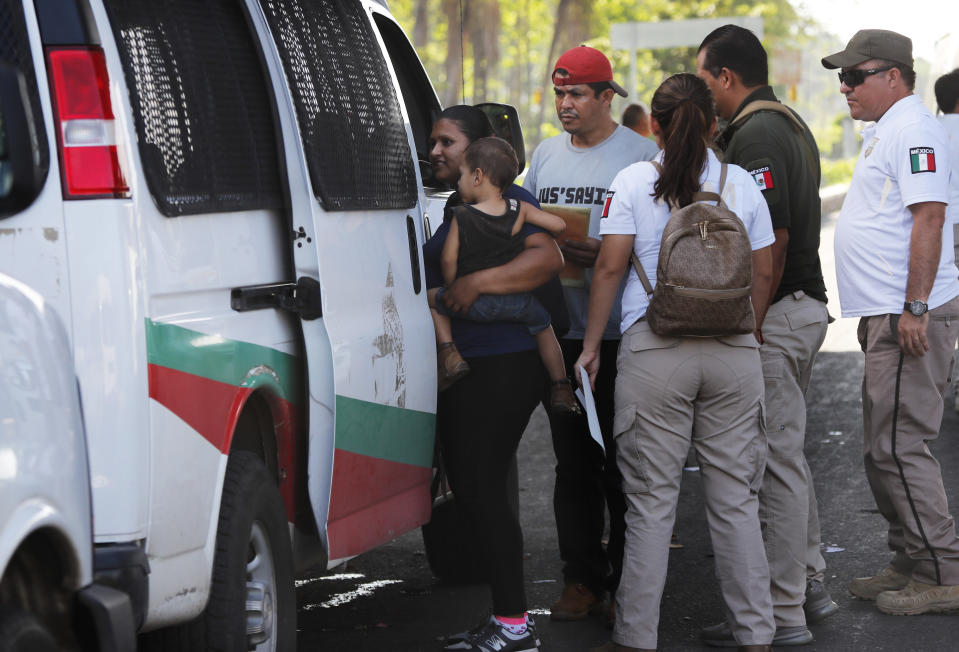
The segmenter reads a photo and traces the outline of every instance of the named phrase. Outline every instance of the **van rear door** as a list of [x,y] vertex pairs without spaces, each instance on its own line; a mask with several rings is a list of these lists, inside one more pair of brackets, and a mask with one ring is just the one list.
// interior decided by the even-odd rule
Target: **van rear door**
[[310,385],[310,437],[309,488],[319,531],[328,535],[330,562],[361,553],[428,520],[436,402],[434,335],[426,301],[421,260],[422,232],[419,181],[403,115],[390,70],[378,44],[366,2],[261,0],[262,16],[272,36],[293,103],[309,200],[302,203],[293,191],[293,252],[297,278],[318,279],[322,317],[303,321]]

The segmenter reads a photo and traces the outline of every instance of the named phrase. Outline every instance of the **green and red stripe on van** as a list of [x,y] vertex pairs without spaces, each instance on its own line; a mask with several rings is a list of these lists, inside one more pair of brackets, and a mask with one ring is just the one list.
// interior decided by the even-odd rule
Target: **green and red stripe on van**
[[[296,426],[302,419],[305,371],[300,358],[268,347],[146,320],[150,397],[168,408],[224,454],[228,453],[239,415],[250,394],[260,390],[269,403],[276,427],[282,493],[290,520],[294,515],[295,487],[307,485],[296,481],[296,469],[306,469],[305,461],[295,462],[295,437],[306,437]],[[335,399],[335,447],[328,528],[331,560],[355,555],[394,538],[429,519],[430,509],[429,483],[431,475],[435,415],[337,395]]]

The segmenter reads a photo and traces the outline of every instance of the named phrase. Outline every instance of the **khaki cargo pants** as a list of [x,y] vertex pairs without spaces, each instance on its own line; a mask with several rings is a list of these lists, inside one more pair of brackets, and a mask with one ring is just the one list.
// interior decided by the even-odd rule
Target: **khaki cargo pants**
[[760,350],[765,382],[766,437],[769,449],[765,474],[760,495],[760,515],[764,528],[764,537],[771,578],[771,593],[777,627],[805,626],[805,617],[803,609],[808,567],[814,569],[811,574],[821,581],[825,565],[820,549],[818,512],[811,474],[804,452],[806,421],[805,397],[816,356],[825,338],[828,322],[826,304],[799,291],[784,297],[770,306],[763,324],[764,343]]
[[929,312],[927,334],[930,350],[920,357],[903,354],[899,348],[896,331],[899,315],[881,315],[861,318],[857,336],[866,357],[862,388],[865,471],[878,508],[888,522],[888,544],[894,555],[892,566],[898,571],[927,584],[959,585],[959,541],[949,509],[938,462],[926,444],[938,436],[944,408],[943,396],[953,365],[953,353],[959,331],[959,301],[958,297]]
[[617,593],[614,641],[623,645],[655,650],[660,606],[684,462],[691,442],[695,447],[701,466],[707,514],[721,592],[730,613],[733,633],[739,644],[770,644],[775,631],[769,588],[769,575],[760,528],[757,492],[762,479],[767,447],[762,426],[763,378],[757,343],[751,334],[720,339],[660,337],[651,332],[646,321],[641,319],[624,333],[618,357],[614,429],[617,442],[617,458],[627,502],[626,543],[622,579]]

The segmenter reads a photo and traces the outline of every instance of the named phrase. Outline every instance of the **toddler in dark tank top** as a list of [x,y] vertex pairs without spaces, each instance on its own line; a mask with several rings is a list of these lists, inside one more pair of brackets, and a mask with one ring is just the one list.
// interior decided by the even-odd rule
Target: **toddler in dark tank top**
[[[465,152],[459,178],[458,191],[464,204],[453,209],[453,216],[441,256],[441,266],[445,285],[449,285],[455,278],[508,263],[524,249],[523,225],[527,222],[545,229],[556,236],[567,228],[564,220],[526,203],[502,197],[503,191],[515,180],[518,165],[515,153],[506,141],[492,136],[474,141]],[[480,322],[513,321],[525,324],[534,338],[551,382],[551,411],[577,413],[581,411],[566,373],[561,349],[551,325],[549,313],[537,299],[527,292],[501,295],[480,295],[465,314],[457,314],[463,318]],[[444,288],[433,288],[428,295],[437,338],[439,386],[441,392],[469,372],[469,366],[453,344],[448,310],[443,300]]]

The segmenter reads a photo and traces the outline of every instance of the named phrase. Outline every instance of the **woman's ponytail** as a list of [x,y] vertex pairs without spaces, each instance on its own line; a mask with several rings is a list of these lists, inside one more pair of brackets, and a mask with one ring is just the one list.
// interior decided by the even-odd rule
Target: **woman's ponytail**
[[655,118],[661,128],[664,153],[663,170],[655,184],[653,196],[657,200],[661,198],[671,205],[682,207],[692,203],[692,195],[700,189],[699,180],[707,159],[707,139],[715,117],[715,109],[712,94],[703,80],[689,73],[680,73],[667,78],[655,92],[651,104],[651,116]]

